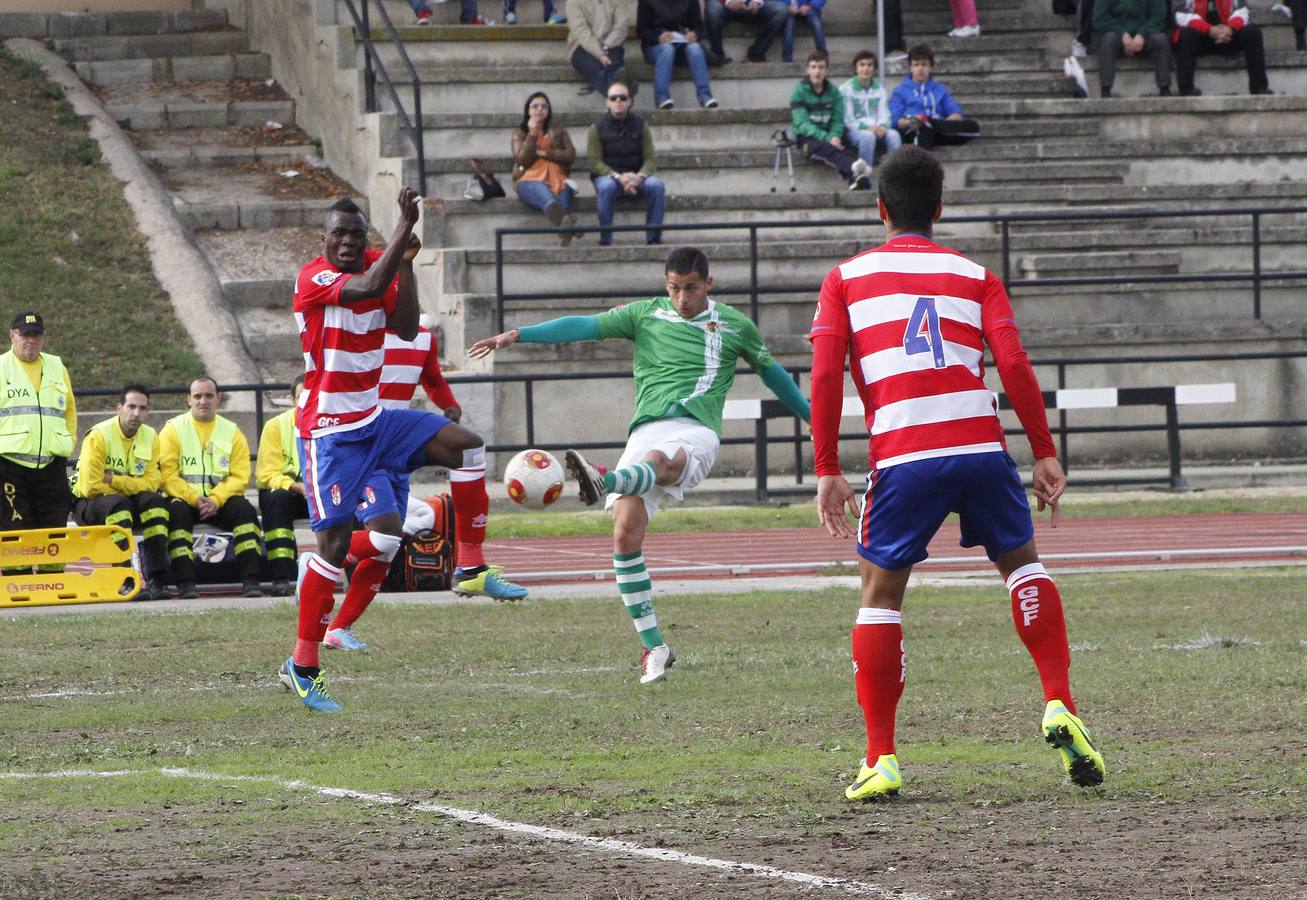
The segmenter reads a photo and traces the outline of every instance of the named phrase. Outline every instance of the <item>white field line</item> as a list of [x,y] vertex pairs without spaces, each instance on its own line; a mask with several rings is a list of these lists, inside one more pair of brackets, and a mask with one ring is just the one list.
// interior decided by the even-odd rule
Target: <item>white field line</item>
[[[437,814],[466,824],[477,825],[511,834],[572,845],[587,849],[714,869],[798,884],[810,888],[826,888],[853,895],[910,900],[930,900],[930,895],[903,892],[871,883],[780,869],[775,867],[706,857],[667,848],[651,848],[620,840],[594,837],[571,831],[504,820],[486,813],[431,803],[407,801],[389,794],[365,792],[342,788],[316,786],[300,780],[286,780],[270,776],[229,775],[192,769],[167,767],[156,771],[167,777],[211,781],[273,784],[287,790],[306,791],[322,796],[381,805],[402,807],[412,811]],[[106,778],[153,774],[156,770],[120,770],[116,771],[61,770],[46,773],[0,772],[0,780],[21,780],[77,778]]]
[[[1044,562],[1069,562],[1103,560],[1165,560],[1195,558],[1213,558],[1276,555],[1296,556],[1307,555],[1307,546],[1264,546],[1196,549],[1191,548],[1047,553],[1039,555]],[[846,567],[855,567],[856,561],[847,560],[817,560],[756,564],[700,564],[684,566],[654,566],[647,568],[650,575],[709,573],[740,575],[759,573]],[[612,577],[611,569],[597,570],[570,570],[507,572],[516,581],[577,578],[604,580]],[[918,569],[934,565],[975,564],[987,563],[983,555],[932,557],[918,564]]]

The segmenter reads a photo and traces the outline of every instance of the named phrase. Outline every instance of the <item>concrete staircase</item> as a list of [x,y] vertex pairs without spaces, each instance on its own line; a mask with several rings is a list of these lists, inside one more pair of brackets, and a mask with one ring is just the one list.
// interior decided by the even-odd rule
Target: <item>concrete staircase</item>
[[321,228],[326,208],[338,197],[359,193],[325,167],[318,144],[296,125],[296,105],[272,78],[269,55],[251,50],[247,33],[231,26],[223,9],[188,12],[120,12],[104,14],[70,14],[52,17],[50,45],[73,64],[80,77],[95,89],[112,116],[122,124],[171,193],[178,215],[193,229],[197,243],[207,257],[238,320],[246,346],[267,382],[286,382],[302,369],[302,354],[289,310],[297,268],[319,252]]
[[[1103,215],[1090,221],[1011,224],[1008,261],[1013,297],[1032,352],[1094,355],[1301,346],[1307,337],[1301,281],[1272,282],[1262,291],[1262,321],[1251,319],[1251,290],[1244,284],[1167,284],[1149,276],[1248,271],[1250,217],[1119,219],[1112,215],[1140,210],[1307,206],[1307,186],[1297,173],[1307,136],[1307,55],[1293,52],[1292,31],[1279,17],[1264,20],[1274,96],[1248,97],[1240,60],[1201,59],[1202,98],[1155,97],[1149,61],[1123,60],[1112,99],[1076,99],[1061,67],[1070,44],[1070,21],[1051,15],[1045,0],[991,0],[981,11],[982,37],[962,41],[942,37],[952,23],[945,0],[921,0],[905,16],[907,44],[928,41],[938,57],[937,74],[983,128],[983,139],[939,152],[947,173],[941,240],[1002,271],[1002,236],[998,225],[956,221],[962,216],[1069,211]],[[392,227],[394,189],[418,180],[412,145],[384,88],[379,113],[363,111],[363,47],[342,2],[311,0],[289,7],[273,0],[206,0],[209,11],[174,19],[165,41],[123,21],[92,34],[67,34],[58,45],[101,90],[158,165],[218,271],[266,376],[283,379],[300,366],[286,313],[294,271],[314,252],[323,207],[348,184],[277,176],[315,152],[370,198],[378,231]],[[581,81],[564,59],[566,28],[537,25],[461,27],[455,3],[434,6],[435,25],[418,29],[404,0],[383,0],[420,75],[427,168],[419,283],[425,309],[441,318],[444,351],[457,366],[462,347],[496,330],[494,230],[544,223],[512,196],[484,203],[462,200],[469,156],[485,159],[509,188],[508,138],[528,93],[543,88],[583,153],[574,169],[581,225],[595,224],[594,195],[586,183],[583,133],[603,103],[577,91]],[[628,72],[644,86],[635,108],[655,130],[661,174],[669,186],[668,223],[772,223],[757,232],[760,326],[784,361],[803,364],[814,291],[830,265],[881,239],[868,193],[849,193],[830,171],[796,158],[797,193],[772,192],[772,130],[788,124],[787,97],[803,66],[779,62],[779,45],[762,65],[742,62],[749,37],[732,25],[726,49],[738,62],[709,70],[722,110],[698,110],[684,69],[673,78],[674,111],[652,111],[651,73],[634,38],[627,42]],[[598,311],[631,294],[657,291],[665,251],[627,233],[601,252],[590,234],[561,250],[552,235],[508,235],[502,280],[509,292],[602,293],[602,298],[529,300],[507,306],[507,328],[563,313]],[[665,239],[701,245],[709,253],[721,297],[747,305],[750,232],[688,228]],[[626,347],[514,348],[494,359],[495,372],[577,371],[626,365]],[[825,22],[838,83],[854,52],[875,43],[868,3],[828,3]],[[1307,215],[1288,212],[1262,217],[1262,270],[1301,270]],[[503,443],[521,439],[519,388],[501,388],[464,405],[485,411],[476,426]],[[563,424],[576,439],[614,434],[614,394],[601,397]],[[1024,286],[1023,281],[1124,273],[1141,280],[1125,285]],[[1140,375],[1218,381],[1230,375],[1218,366],[1192,366],[1170,377],[1164,367]],[[1269,395],[1247,405],[1250,416],[1286,414]],[[1249,374],[1240,397],[1268,394],[1264,375]],[[403,71],[397,52],[383,40],[379,51],[392,74]],[[643,210],[619,207],[617,225],[640,225]],[[1115,369],[1085,375],[1098,383],[1119,383]],[[883,73],[892,87],[904,76],[901,62]],[[795,58],[805,56],[812,39],[800,31]],[[1096,95],[1096,61],[1082,60]],[[397,89],[410,109],[412,88],[401,78]],[[497,18],[492,0],[482,0],[482,14]],[[576,400],[562,382],[560,403]],[[268,119],[288,127],[264,133]]]

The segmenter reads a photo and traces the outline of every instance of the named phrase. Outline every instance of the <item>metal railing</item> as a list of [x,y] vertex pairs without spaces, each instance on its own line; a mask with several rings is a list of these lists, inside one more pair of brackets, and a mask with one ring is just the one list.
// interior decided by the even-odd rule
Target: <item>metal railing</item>
[[[1220,420],[1181,423],[1175,403],[1165,404],[1165,421],[1157,423],[1098,425],[1070,425],[1067,410],[1061,410],[1049,427],[1058,440],[1059,458],[1067,473],[1072,470],[1070,435],[1151,432],[1166,432],[1167,438],[1168,473],[1162,477],[1121,475],[1108,478],[1077,479],[1077,484],[1088,486],[1109,486],[1133,484],[1164,484],[1176,489],[1183,489],[1180,435],[1181,431],[1256,428],[1307,427],[1307,418]],[[757,499],[764,500],[774,494],[811,493],[811,489],[802,487],[804,474],[803,452],[809,441],[806,425],[787,412],[774,418],[791,418],[792,432],[782,435],[769,434],[765,419],[758,419],[752,437],[722,437],[722,445],[753,445]],[[627,369],[571,373],[447,376],[449,384],[521,384],[524,392],[524,441],[490,443],[486,449],[492,452],[515,452],[532,447],[554,451],[569,448],[581,450],[617,450],[625,447],[625,440],[586,441],[541,439],[536,423],[536,386],[543,383],[595,380],[631,380],[634,374]],[[1079,366],[1153,365],[1167,363],[1307,359],[1307,350],[1212,354],[1173,354],[1121,357],[1052,357],[1031,359],[1032,366],[1056,369],[1056,389],[1066,389],[1068,369]],[[794,487],[775,489],[767,487],[767,448],[777,444],[793,446]],[[839,434],[840,441],[867,442],[866,429]],[[809,371],[806,367],[786,367],[796,379]],[[625,414],[614,425],[615,434],[626,423]],[[1023,435],[1022,429],[1004,429],[1007,435]],[[751,369],[737,369],[736,376],[753,373]]]
[[370,24],[370,0],[359,0],[360,9],[356,8],[355,0],[342,0],[354,22],[356,30],[365,47],[364,75],[365,107],[366,112],[379,112],[376,88],[378,72],[415,148],[418,173],[418,193],[427,193],[427,173],[425,155],[421,98],[421,81],[402,41],[383,3],[375,4],[391,42],[397,50],[411,80],[413,96],[413,116],[410,117],[373,42]]
[[[947,217],[940,220],[941,227],[957,224],[992,224],[998,227],[1001,278],[1010,292],[1036,287],[1133,284],[1250,283],[1252,291],[1252,319],[1262,318],[1262,290],[1264,283],[1307,280],[1307,270],[1265,272],[1262,263],[1263,216],[1307,213],[1307,206],[1242,207],[1189,210],[1157,210],[1080,212],[1039,212]],[[1012,224],[1108,220],[1187,219],[1218,217],[1227,220],[1246,216],[1251,219],[1250,268],[1245,272],[1174,274],[1165,273],[1023,278],[1012,278]],[[742,222],[667,223],[660,227],[664,231],[748,231],[750,273],[747,286],[714,286],[714,296],[747,296],[750,317],[757,322],[761,296],[809,291],[815,296],[820,284],[762,284],[759,277],[760,231],[781,229],[787,231],[839,227],[883,228],[879,218],[802,220],[773,220]],[[496,329],[502,331],[508,302],[569,299],[624,299],[648,297],[651,291],[647,288],[597,290],[505,291],[505,238],[513,235],[591,233],[602,231],[596,224],[569,228],[543,227],[496,228],[495,238]],[[611,232],[646,232],[646,225],[613,225]]]

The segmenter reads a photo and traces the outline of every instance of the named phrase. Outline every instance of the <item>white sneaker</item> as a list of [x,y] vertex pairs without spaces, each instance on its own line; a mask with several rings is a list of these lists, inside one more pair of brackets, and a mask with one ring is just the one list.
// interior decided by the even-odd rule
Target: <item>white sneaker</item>
[[515,12],[506,12],[504,18],[504,24],[509,25],[514,25],[518,22]]
[[851,169],[854,176],[859,177],[870,177],[872,173],[872,168],[865,160],[858,158],[852,164]]
[[978,24],[956,27],[948,32],[947,36],[951,38],[968,38],[980,36],[981,30]]
[[668,646],[664,643],[652,649],[644,648],[641,657],[641,664],[642,674],[640,680],[640,684],[648,684],[664,680],[666,676],[666,670],[674,664],[676,658]]
[[895,50],[887,53],[885,59],[885,63],[895,63],[903,61],[908,58],[908,53],[904,50]]
[[355,651],[366,651],[368,647],[366,643],[357,639],[348,628],[330,629],[325,632],[322,644],[325,648]]
[[1076,58],[1085,58],[1087,55],[1087,46],[1078,40],[1073,38],[1071,49],[1071,55]]
[[1282,15],[1286,18],[1291,19],[1293,14],[1290,8],[1283,3],[1276,2],[1271,8],[1272,12]]

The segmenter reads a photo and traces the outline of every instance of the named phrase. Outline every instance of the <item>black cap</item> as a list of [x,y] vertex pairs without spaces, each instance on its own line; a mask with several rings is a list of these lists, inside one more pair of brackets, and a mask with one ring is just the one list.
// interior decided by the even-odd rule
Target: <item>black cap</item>
[[15,316],[10,328],[24,335],[37,334],[43,334],[45,330],[41,316],[34,312],[23,312]]

